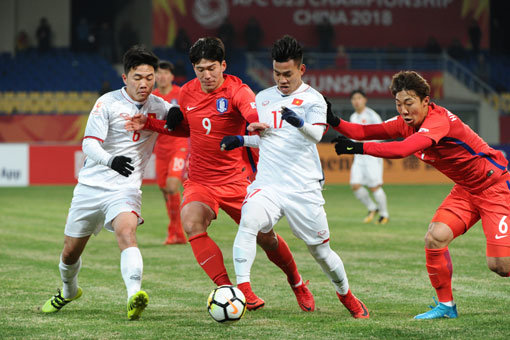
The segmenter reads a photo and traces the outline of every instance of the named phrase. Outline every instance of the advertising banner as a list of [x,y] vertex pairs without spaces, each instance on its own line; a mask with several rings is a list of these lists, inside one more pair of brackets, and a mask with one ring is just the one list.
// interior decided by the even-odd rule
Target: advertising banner
[[216,36],[220,25],[228,20],[234,28],[236,43],[241,46],[245,45],[243,34],[247,22],[253,17],[259,24],[263,32],[263,45],[269,46],[284,34],[291,34],[307,47],[317,46],[318,39],[317,26],[329,21],[333,29],[333,46],[343,45],[350,47],[424,47],[429,37],[434,37],[443,48],[449,46],[453,39],[458,39],[466,48],[470,43],[469,32],[478,29],[474,34],[481,34],[481,48],[487,48],[489,44],[489,1],[479,0],[361,0],[357,1],[349,0],[191,0],[153,0],[153,45],[158,46],[172,46],[179,29],[184,29],[192,41],[204,36]]
[[29,164],[28,157],[28,144],[0,144],[0,186],[28,186],[28,175],[29,171],[28,164]]

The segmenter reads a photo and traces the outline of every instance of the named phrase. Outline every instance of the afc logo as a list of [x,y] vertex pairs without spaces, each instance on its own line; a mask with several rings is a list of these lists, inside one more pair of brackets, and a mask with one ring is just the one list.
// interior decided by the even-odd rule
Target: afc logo
[[221,113],[225,113],[228,109],[228,101],[227,99],[222,97],[222,98],[217,99],[216,103],[217,111]]

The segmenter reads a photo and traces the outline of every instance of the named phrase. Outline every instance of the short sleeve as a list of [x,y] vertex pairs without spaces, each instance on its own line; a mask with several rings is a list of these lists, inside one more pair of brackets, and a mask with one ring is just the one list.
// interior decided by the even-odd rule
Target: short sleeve
[[254,122],[258,122],[258,115],[255,102],[255,95],[251,89],[247,85],[243,84],[236,92],[233,97],[233,103],[235,108],[239,111],[246,121],[250,123]]

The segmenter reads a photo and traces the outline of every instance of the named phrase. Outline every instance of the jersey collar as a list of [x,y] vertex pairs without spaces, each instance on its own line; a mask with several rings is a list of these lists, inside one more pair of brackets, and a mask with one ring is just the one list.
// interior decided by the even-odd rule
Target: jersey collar
[[138,107],[139,105],[140,107],[142,106],[148,101],[146,100],[143,102],[138,102],[133,100],[129,95],[126,90],[126,89],[125,85],[121,90],[121,93],[126,100],[131,103]]

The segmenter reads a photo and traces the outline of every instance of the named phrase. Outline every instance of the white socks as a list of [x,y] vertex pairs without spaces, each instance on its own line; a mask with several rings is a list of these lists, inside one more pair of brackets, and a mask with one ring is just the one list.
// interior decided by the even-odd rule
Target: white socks
[[340,259],[339,255],[330,248],[329,242],[317,245],[308,245],[308,249],[317,262],[321,267],[323,271],[328,277],[331,281],[335,287],[336,291],[341,295],[346,295],[349,289],[349,285],[347,277],[342,260]]
[[360,188],[354,191],[353,192],[356,198],[364,204],[369,211],[373,211],[377,209],[376,205],[370,197],[368,190],[363,186],[360,187]]
[[250,271],[256,255],[256,246],[257,233],[252,230],[240,227],[234,241],[233,250],[233,258],[236,275],[236,281],[237,285],[247,282],[250,282]]
[[382,187],[379,187],[374,193],[373,191],[374,198],[377,203],[379,211],[379,215],[383,217],[388,218],[389,216],[387,208],[387,200],[386,195]]
[[143,267],[143,263],[142,256],[138,247],[130,247],[125,249],[121,253],[121,258],[120,263],[121,269],[121,273],[126,286],[128,298],[140,291],[141,287]]
[[59,270],[60,270],[61,278],[63,282],[63,297],[67,299],[73,298],[77,295],[78,291],[78,281],[77,279],[79,271],[81,267],[81,256],[77,262],[71,265],[67,265],[62,262],[62,257],[60,257]]

